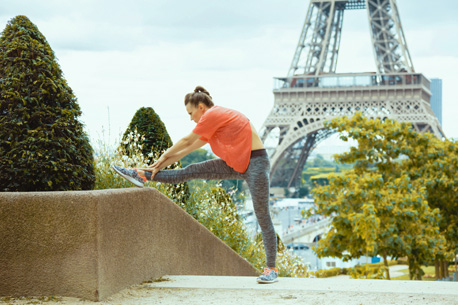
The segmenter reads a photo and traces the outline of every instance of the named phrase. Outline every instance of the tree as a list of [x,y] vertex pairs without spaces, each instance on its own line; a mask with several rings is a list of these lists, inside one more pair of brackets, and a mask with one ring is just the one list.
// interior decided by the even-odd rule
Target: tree
[[[391,181],[385,181],[378,172],[370,172],[359,174],[348,172],[343,175],[333,175],[330,179],[330,184],[313,190],[318,208],[316,213],[334,217],[331,229],[324,239],[322,239],[316,251],[319,256],[334,256],[343,258],[347,260],[365,255],[373,256],[378,255],[382,256],[387,267],[387,257],[398,257],[409,256],[412,265],[411,269],[416,276],[420,272],[420,263],[432,261],[437,250],[443,247],[443,239],[439,238],[439,230],[438,226],[439,216],[439,211],[430,209],[427,203],[425,189],[412,184],[408,176],[404,175]],[[387,268],[387,279],[390,273]]]
[[[358,147],[351,147],[350,152],[335,156],[338,162],[354,163],[354,171],[330,178],[330,184],[314,190],[320,214],[334,216],[331,230],[318,247],[321,256],[330,255],[348,258],[361,256],[366,253],[373,255],[379,254],[385,258],[390,257],[408,256],[411,277],[421,278],[422,272],[420,265],[432,262],[437,255],[446,255],[444,234],[440,229],[440,216],[438,208],[430,206],[427,200],[431,194],[426,187],[427,181],[431,182],[431,176],[423,175],[421,180],[415,173],[421,172],[431,155],[425,154],[424,149],[434,143],[430,134],[421,135],[417,133],[407,124],[401,124],[393,120],[369,120],[358,113],[352,118],[338,118],[326,125],[341,133],[341,139],[345,141],[350,137],[357,141]],[[343,254],[345,250],[349,252],[347,256]]]
[[95,181],[93,151],[82,125],[78,120],[81,112],[75,96],[64,78],[54,53],[45,38],[35,25],[26,16],[17,16],[9,21],[0,38],[0,169],[0,191],[43,191],[92,189]]
[[425,134],[411,140],[418,145],[404,153],[409,157],[404,160],[405,169],[413,179],[426,186],[428,203],[433,208],[439,208],[441,216],[439,226],[446,239],[446,250],[437,254],[436,261],[436,278],[440,279],[448,276],[448,265],[447,261],[452,259],[458,250],[458,232],[456,229],[458,226],[458,179],[455,174],[458,170],[458,147],[457,143],[446,139],[439,139],[434,137],[430,134]]

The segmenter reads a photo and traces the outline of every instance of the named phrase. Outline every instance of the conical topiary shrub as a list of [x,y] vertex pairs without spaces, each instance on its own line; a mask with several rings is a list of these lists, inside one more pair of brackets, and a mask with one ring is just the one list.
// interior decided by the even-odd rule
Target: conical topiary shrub
[[88,139],[78,118],[81,114],[76,98],[64,78],[53,52],[45,38],[34,24],[26,16],[17,16],[9,21],[0,38],[0,191],[43,191],[92,189],[95,182],[93,152]]
[[[143,138],[140,142],[142,154],[148,159],[149,163],[154,159],[148,155],[152,152],[159,154],[172,146],[172,141],[163,122],[153,108],[149,107],[143,107],[137,110],[128,127],[123,136],[123,143],[128,138],[129,134],[135,131]],[[122,144],[126,150],[128,144]]]

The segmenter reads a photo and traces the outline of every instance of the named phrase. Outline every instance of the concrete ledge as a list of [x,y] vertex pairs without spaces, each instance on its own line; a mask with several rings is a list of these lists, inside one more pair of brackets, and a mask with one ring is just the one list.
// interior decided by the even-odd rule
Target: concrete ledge
[[133,188],[99,191],[7,193],[0,193],[0,296],[61,295],[99,301],[131,285],[168,274],[181,275],[202,275],[253,276],[257,274],[252,266],[179,207],[155,189],[149,188]]

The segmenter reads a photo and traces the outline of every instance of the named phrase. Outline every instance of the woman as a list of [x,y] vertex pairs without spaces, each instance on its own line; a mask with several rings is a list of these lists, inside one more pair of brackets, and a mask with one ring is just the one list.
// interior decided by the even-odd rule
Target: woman
[[[257,219],[261,228],[266,255],[267,267],[257,279],[257,283],[272,283],[277,281],[278,271],[275,267],[276,259],[276,236],[269,210],[269,183],[270,161],[262,143],[255,129],[248,119],[240,112],[219,106],[215,106],[208,91],[198,85],[194,91],[185,96],[185,106],[190,117],[197,125],[191,133],[180,140],[166,151],[154,164],[147,168],[137,169],[126,169],[115,165],[114,168],[116,172],[136,185],[141,187],[148,180],[174,184],[193,179],[244,179],[247,183],[250,190]],[[201,147],[209,142],[213,152],[220,158],[190,165],[182,169],[162,170],[191,152]]]

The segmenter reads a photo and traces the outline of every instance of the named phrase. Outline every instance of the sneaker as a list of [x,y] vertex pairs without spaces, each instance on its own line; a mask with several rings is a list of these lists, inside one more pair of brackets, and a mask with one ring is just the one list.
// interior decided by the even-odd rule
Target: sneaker
[[136,169],[128,169],[115,165],[113,165],[113,169],[120,175],[135,185],[139,187],[143,187],[146,180],[146,178],[140,177],[138,174]]
[[276,268],[272,269],[268,268],[264,268],[264,272],[257,278],[257,282],[260,283],[273,283],[278,281],[278,269]]

